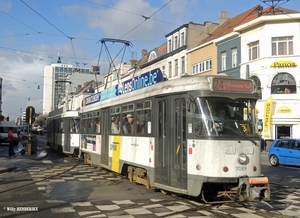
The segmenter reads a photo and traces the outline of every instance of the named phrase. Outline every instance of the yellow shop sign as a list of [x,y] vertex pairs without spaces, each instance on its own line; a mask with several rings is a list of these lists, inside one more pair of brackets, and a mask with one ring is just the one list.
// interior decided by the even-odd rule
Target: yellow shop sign
[[277,110],[276,112],[279,113],[292,113],[292,111],[290,107],[286,106],[280,106]]
[[297,63],[293,61],[285,60],[280,60],[282,61],[278,61],[271,63],[270,67],[279,68],[292,68],[297,67]]

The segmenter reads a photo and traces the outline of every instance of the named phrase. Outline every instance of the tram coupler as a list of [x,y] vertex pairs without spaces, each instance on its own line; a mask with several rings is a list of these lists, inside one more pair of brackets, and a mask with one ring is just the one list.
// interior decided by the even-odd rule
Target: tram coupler
[[237,190],[237,194],[235,198],[236,201],[246,201],[244,200],[251,201],[260,201],[264,200],[265,201],[270,200],[270,188],[267,177],[261,176],[263,177],[246,177],[240,178],[239,183],[238,189]]

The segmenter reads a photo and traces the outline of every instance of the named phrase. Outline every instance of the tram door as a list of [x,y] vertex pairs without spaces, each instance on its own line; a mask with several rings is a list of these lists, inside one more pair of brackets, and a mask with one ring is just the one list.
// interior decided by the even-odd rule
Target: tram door
[[187,141],[186,134],[187,136],[186,125],[187,125],[186,118],[186,100],[181,96],[172,96],[170,97],[166,97],[158,98],[156,102],[156,122],[158,126],[156,134],[155,165],[155,182],[166,185],[178,188],[187,189]]
[[[101,148],[101,157],[100,164],[103,165],[108,166],[109,147],[109,128],[101,128],[102,133]],[[102,115],[102,122],[101,126],[104,127],[108,127],[112,124],[109,121],[109,111],[108,109],[104,109]]]
[[64,149],[63,147],[64,151],[70,152],[70,127],[71,129],[70,125],[71,119],[67,118],[68,119],[64,119],[64,144],[63,142]]

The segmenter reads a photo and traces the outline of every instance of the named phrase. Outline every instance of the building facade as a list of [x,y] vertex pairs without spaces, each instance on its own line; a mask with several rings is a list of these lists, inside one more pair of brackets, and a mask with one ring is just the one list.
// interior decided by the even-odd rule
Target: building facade
[[300,138],[300,113],[299,109],[300,103],[300,82],[299,64],[300,62],[300,27],[299,25],[300,13],[281,13],[267,16],[263,16],[235,28],[235,31],[240,32],[242,53],[241,60],[241,77],[245,78],[248,72],[250,77],[255,81],[261,91],[260,99],[257,103],[258,118],[263,120],[263,124],[262,137],[267,140],[274,140],[278,138],[287,137]]
[[[95,79],[95,74],[92,74],[91,68],[76,68],[71,65],[67,64],[56,63],[49,66],[45,66],[44,71],[44,79],[43,102],[43,113],[44,115],[55,109],[59,108],[59,105],[63,103],[68,101],[69,92],[70,93],[74,92],[75,94],[78,90],[78,87],[80,87],[85,83]],[[97,76],[99,82],[103,80],[103,76]]]

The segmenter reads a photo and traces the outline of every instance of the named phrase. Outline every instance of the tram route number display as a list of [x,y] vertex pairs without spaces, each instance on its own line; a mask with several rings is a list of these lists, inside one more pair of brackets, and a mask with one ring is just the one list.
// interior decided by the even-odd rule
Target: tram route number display
[[228,91],[239,92],[252,93],[254,89],[253,88],[253,81],[251,80],[232,79],[224,78],[213,78],[212,89],[215,91]]

